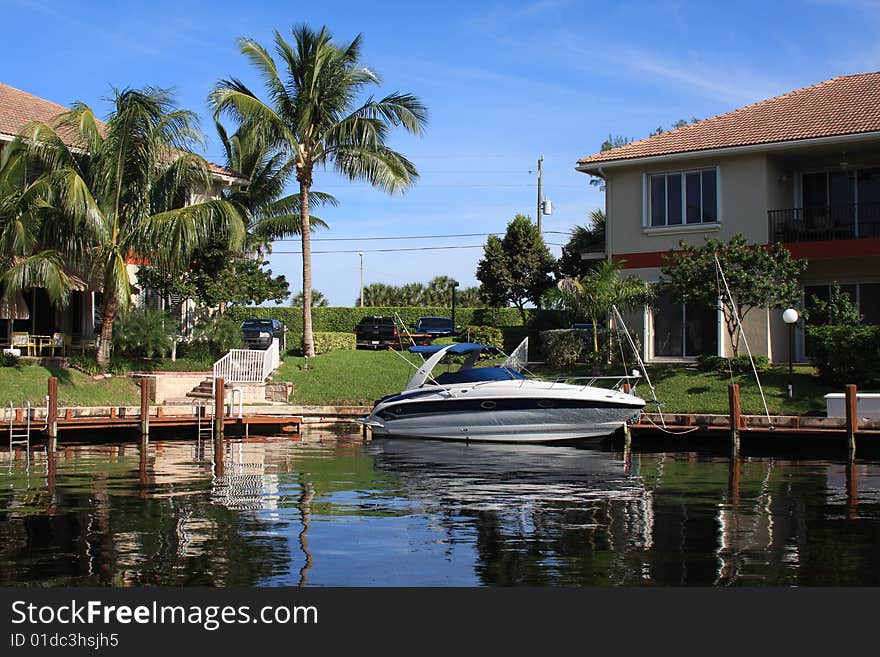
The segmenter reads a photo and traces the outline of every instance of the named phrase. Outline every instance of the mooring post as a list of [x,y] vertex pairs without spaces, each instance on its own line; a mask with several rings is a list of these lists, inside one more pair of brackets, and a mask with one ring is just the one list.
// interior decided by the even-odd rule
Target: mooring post
[[728,385],[730,430],[732,451],[734,456],[738,456],[740,441],[741,411],[740,404],[740,393],[739,384],[733,383]]
[[49,442],[49,451],[55,451],[58,429],[58,381],[57,377],[48,377],[48,391],[47,427]]
[[147,441],[149,438],[149,431],[150,395],[151,389],[149,377],[142,377],[140,383],[140,424],[142,440]]
[[845,400],[846,429],[849,451],[849,458],[854,460],[856,452],[856,433],[858,430],[857,393],[857,386],[852,384],[846,385]]
[[215,436],[221,440],[223,439],[224,425],[225,403],[225,380],[221,377],[215,378],[215,386],[214,390],[215,402],[214,418],[215,426]]

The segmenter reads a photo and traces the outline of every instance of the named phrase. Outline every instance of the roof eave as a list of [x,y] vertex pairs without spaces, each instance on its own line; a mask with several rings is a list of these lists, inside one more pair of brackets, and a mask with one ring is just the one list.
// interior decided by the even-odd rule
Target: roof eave
[[876,140],[880,140],[880,130],[861,133],[849,133],[841,135],[755,144],[670,153],[630,158],[612,159],[578,163],[575,170],[592,175],[601,175],[602,170],[651,163],[660,163],[668,161],[687,160],[709,157],[735,155],[743,153],[762,152],[807,148],[846,142],[858,142]]

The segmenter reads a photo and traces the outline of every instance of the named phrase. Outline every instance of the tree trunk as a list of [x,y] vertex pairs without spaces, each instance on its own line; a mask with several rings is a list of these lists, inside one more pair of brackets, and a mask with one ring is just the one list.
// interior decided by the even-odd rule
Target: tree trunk
[[594,354],[598,355],[599,351],[598,342],[598,331],[597,327],[596,316],[591,314],[590,317],[591,317],[593,334],[593,338]]
[[113,294],[108,294],[105,287],[105,299],[102,316],[102,324],[97,354],[97,364],[105,369],[109,362],[112,339],[113,323],[116,317],[118,309],[118,305]]
[[310,173],[304,172],[300,184],[301,239],[302,247],[303,295],[303,336],[302,343],[303,355],[307,357],[315,357],[312,323],[312,280],[310,234],[310,224],[308,195],[310,187]]

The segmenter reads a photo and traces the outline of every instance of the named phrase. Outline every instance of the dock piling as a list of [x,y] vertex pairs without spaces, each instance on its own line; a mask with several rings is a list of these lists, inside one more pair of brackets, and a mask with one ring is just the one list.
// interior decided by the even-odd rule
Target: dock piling
[[222,441],[224,429],[225,399],[225,379],[218,376],[215,380],[214,390],[215,404],[214,414],[215,432],[214,436]]
[[150,379],[146,377],[142,377],[140,383],[140,426],[142,439],[146,442],[149,438],[149,419],[150,407],[149,403],[150,391]]
[[732,452],[734,457],[738,455],[740,444],[741,413],[739,384],[733,383],[728,385],[730,431]]
[[47,397],[48,401],[47,416],[47,429],[50,447],[53,452],[58,433],[58,377],[49,377],[47,383]]
[[859,422],[857,408],[857,386],[852,384],[846,385],[845,398],[846,431],[849,451],[849,458],[854,460],[856,452],[856,436]]

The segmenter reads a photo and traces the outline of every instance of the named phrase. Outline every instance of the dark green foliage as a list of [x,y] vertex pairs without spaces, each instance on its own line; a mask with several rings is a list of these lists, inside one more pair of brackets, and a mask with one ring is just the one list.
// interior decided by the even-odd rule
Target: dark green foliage
[[563,367],[572,365],[579,362],[584,362],[593,355],[592,346],[592,332],[585,330],[575,329],[546,330],[540,333],[541,347],[547,364],[552,367]]
[[175,325],[167,312],[150,308],[135,308],[130,311],[114,324],[113,331],[113,342],[115,351],[118,355],[129,357],[136,356],[145,357],[164,356],[171,351],[171,337],[175,331]]
[[[630,365],[637,361],[624,335],[603,328],[597,331],[599,351],[595,352],[592,329],[560,329],[539,332],[538,339],[540,352],[548,365],[552,367],[559,367],[582,363],[594,364],[603,363]],[[632,336],[637,349],[641,348],[637,336]]]
[[[781,243],[766,247],[747,243],[742,235],[736,235],[727,243],[708,238],[703,246],[697,247],[681,242],[679,251],[671,251],[666,255],[659,284],[660,293],[682,303],[697,303],[709,308],[716,308],[720,296],[726,326],[733,348],[734,356],[738,355],[739,331],[734,305],[738,308],[741,320],[754,308],[785,308],[799,306],[800,296],[798,277],[806,270],[806,260],[796,260]],[[717,270],[716,255],[721,265],[733,298],[728,297]]]
[[528,216],[518,214],[508,225],[504,237],[490,236],[484,247],[484,257],[479,261],[476,276],[481,283],[480,292],[488,304],[501,307],[512,304],[520,310],[522,320],[526,321],[525,305],[530,302],[537,305],[545,291],[553,285],[552,273],[555,267],[555,262],[537,229]]
[[807,326],[806,331],[811,353],[810,357],[823,379],[832,384],[839,385],[852,384],[861,385],[880,385],[880,326],[841,325],[837,326],[823,325]]
[[828,302],[814,296],[808,300],[809,312],[804,313],[806,319],[813,325],[823,324],[828,325],[853,325],[860,324],[863,318],[854,301],[849,294],[841,290],[839,285],[836,281],[832,285]]
[[103,368],[98,365],[97,359],[94,354],[79,354],[73,353],[68,358],[68,366],[81,371],[89,375],[96,375],[103,372]]
[[241,348],[243,339],[240,323],[227,316],[214,315],[213,317],[201,320],[194,328],[192,342],[189,355],[195,354],[196,359],[203,360],[207,352],[214,357],[227,353],[230,349]]
[[20,362],[20,358],[12,354],[4,353],[0,353],[0,367],[15,367],[19,366]]
[[[419,317],[426,316],[451,317],[451,309],[447,307],[325,307],[313,308],[312,313],[314,330],[325,332],[353,332],[354,328],[363,317],[376,315],[389,316],[398,315],[409,330],[417,323]],[[239,323],[248,318],[278,318],[288,329],[287,342],[291,347],[300,343],[302,335],[302,309],[287,307],[230,307],[225,316]],[[522,324],[522,318],[516,308],[460,308],[456,307],[456,324],[463,326],[472,325],[490,325],[498,327],[516,326]],[[561,312],[528,309],[527,318],[538,321],[562,321]]]
[[571,231],[568,242],[562,248],[560,257],[557,261],[557,272],[559,276],[573,278],[582,276],[595,267],[600,260],[585,260],[581,258],[581,252],[600,252],[605,250],[605,229],[606,217],[604,211],[597,209],[590,213],[590,226],[575,226]]
[[464,332],[464,336],[468,341],[489,346],[497,347],[503,350],[504,342],[502,330],[496,327],[484,325],[468,325]]
[[331,351],[356,349],[356,336],[351,332],[330,332],[316,331],[314,334],[314,343],[316,354],[326,353]]
[[[697,365],[700,370],[705,371],[729,372],[738,373],[750,373],[752,369],[751,363],[747,355],[728,358],[712,355],[699,355],[697,358]],[[770,368],[770,362],[767,356],[761,354],[754,356],[754,361],[756,369],[760,372],[765,371]]]

